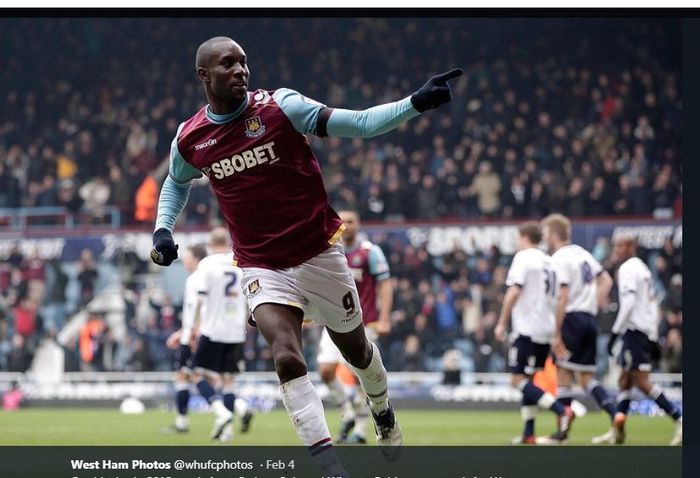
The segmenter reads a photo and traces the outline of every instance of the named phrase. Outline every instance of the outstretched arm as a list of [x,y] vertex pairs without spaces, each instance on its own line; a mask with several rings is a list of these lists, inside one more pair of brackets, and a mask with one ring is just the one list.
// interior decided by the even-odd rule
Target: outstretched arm
[[177,137],[181,129],[181,125],[171,146],[171,155],[169,171],[161,189],[153,238],[153,248],[150,254],[154,263],[164,266],[169,266],[178,256],[177,252],[178,248],[172,237],[172,233],[179,215],[186,205],[191,189],[191,180],[202,176],[201,172],[187,163],[179,152],[177,144]]
[[433,77],[412,95],[401,100],[376,106],[363,110],[349,110],[329,107],[305,97],[296,91],[284,88],[274,92],[273,97],[297,130],[302,133],[310,133],[318,136],[357,137],[368,138],[383,134],[425,111],[439,106],[450,101],[452,97],[447,81],[462,75],[462,69],[456,69]]

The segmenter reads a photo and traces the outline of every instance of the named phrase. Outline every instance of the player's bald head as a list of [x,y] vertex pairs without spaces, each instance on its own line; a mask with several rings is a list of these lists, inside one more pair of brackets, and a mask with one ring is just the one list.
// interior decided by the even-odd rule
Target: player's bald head
[[234,40],[229,37],[223,36],[217,36],[207,40],[200,45],[197,50],[195,64],[196,68],[207,68],[209,64],[211,57],[221,52],[222,49],[228,48],[234,45],[242,49]]
[[637,249],[637,239],[633,235],[627,234],[619,234],[614,238],[613,245],[613,251],[614,261],[620,263],[636,255]]
[[628,234],[618,234],[614,240],[614,244],[617,245],[629,247],[636,247],[637,242],[635,236]]

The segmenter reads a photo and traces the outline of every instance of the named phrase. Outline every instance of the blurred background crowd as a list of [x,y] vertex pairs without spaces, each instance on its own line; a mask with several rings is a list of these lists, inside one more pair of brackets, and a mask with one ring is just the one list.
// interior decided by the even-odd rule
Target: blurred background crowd
[[[165,160],[178,125],[204,105],[205,99],[194,72],[194,52],[201,40],[225,33],[237,39],[248,53],[252,88],[289,87],[331,106],[359,109],[407,96],[433,74],[459,65],[467,74],[453,84],[454,101],[440,111],[421,116],[382,137],[369,140],[311,139],[334,207],[356,207],[365,221],[387,222],[538,218],[559,211],[575,218],[621,216],[679,218],[682,212],[680,29],[675,19],[403,19],[190,19],[0,20],[5,38],[0,47],[0,208],[65,207],[68,214],[81,214],[101,223],[107,206],[117,207],[122,226],[151,228]],[[389,258],[396,288],[392,335],[381,339],[390,369],[440,370],[457,357],[460,367],[476,371],[503,371],[505,348],[492,338],[510,258],[497,250],[469,256],[458,250],[443,256],[431,256],[427,250],[396,244],[381,236],[376,238]],[[68,265],[15,251],[0,263],[0,370],[25,371],[40,337],[56,335],[69,315],[89,303],[100,286],[109,282],[109,271],[86,251],[77,263]],[[126,281],[128,335],[118,341],[98,313],[90,317],[76,342],[67,347],[67,369],[170,370],[173,354],[163,346],[165,337],[179,325],[179,297],[169,297],[140,281]],[[661,370],[680,371],[682,327],[682,252],[669,241],[662,249],[643,252],[654,274],[663,310]],[[205,179],[194,185],[182,226],[207,227],[219,221],[218,211]],[[254,331],[245,352],[250,370],[271,370],[270,354]],[[612,271],[609,242],[601,238],[594,254]],[[602,333],[608,332],[615,313],[615,300],[599,320]],[[148,265],[131,257],[126,266],[136,275],[148,272]],[[317,334],[308,331],[309,359]]]
[[[495,341],[493,333],[506,287],[504,283],[511,256],[503,255],[494,245],[488,254],[469,255],[458,249],[441,256],[431,255],[425,247],[417,248],[388,240],[380,234],[374,238],[387,253],[395,289],[391,333],[378,340],[385,353],[385,362],[390,370],[437,371],[458,367],[462,370],[478,372],[497,372],[505,370],[506,346]],[[68,269],[60,263],[14,254],[11,262],[1,264],[0,274],[0,370],[27,371],[40,338],[55,337],[67,318],[92,301],[99,281],[106,282],[114,271],[103,264],[103,278],[90,252],[86,250],[77,265]],[[114,337],[100,307],[88,307],[89,315],[76,337],[64,345],[67,371],[86,370],[171,370],[175,355],[165,345],[166,338],[180,326],[181,297],[171,297],[161,288],[135,280],[126,282],[122,293],[127,333],[121,340]],[[651,267],[655,289],[661,307],[660,338],[663,354],[657,369],[680,374],[682,359],[682,251],[669,239],[660,250],[641,250],[641,256]],[[274,370],[270,353],[256,329],[250,328],[245,353],[248,370]],[[599,315],[600,375],[607,371],[605,344],[617,311],[617,291],[613,289],[609,307]],[[608,239],[601,239],[592,253],[612,275],[617,267],[610,260],[611,247]],[[320,328],[304,330],[307,360],[313,367]],[[148,263],[135,259],[129,262],[130,273],[148,270]]]

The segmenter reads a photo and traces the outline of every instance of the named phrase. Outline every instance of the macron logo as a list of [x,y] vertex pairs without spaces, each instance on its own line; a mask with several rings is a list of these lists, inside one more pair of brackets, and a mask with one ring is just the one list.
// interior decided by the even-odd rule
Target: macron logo
[[217,140],[215,139],[211,139],[201,144],[197,144],[195,147],[195,150],[201,150],[210,146],[217,144]]

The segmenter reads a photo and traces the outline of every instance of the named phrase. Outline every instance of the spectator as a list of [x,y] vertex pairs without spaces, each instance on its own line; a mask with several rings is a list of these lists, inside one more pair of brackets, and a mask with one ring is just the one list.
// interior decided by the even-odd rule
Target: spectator
[[19,334],[15,334],[12,339],[12,347],[9,353],[8,360],[8,371],[13,372],[19,372],[23,373],[27,371],[31,365],[33,355],[23,335]]
[[77,268],[77,279],[79,284],[80,294],[80,306],[83,306],[90,302],[94,297],[96,290],[96,285],[99,277],[99,273],[93,257],[92,251],[88,249],[84,249],[81,253]]
[[94,222],[101,222],[106,212],[104,207],[110,197],[110,187],[101,176],[97,176],[81,186],[78,193],[83,202],[84,207],[91,216]]
[[23,393],[19,388],[18,383],[14,380],[11,384],[10,389],[3,393],[3,411],[13,411],[19,409],[21,405],[24,398]]
[[479,165],[479,171],[476,175],[470,187],[471,195],[475,195],[477,199],[477,205],[480,213],[486,216],[491,216],[497,213],[500,209],[501,204],[500,199],[501,181],[497,174],[492,169],[491,162],[485,161]]

